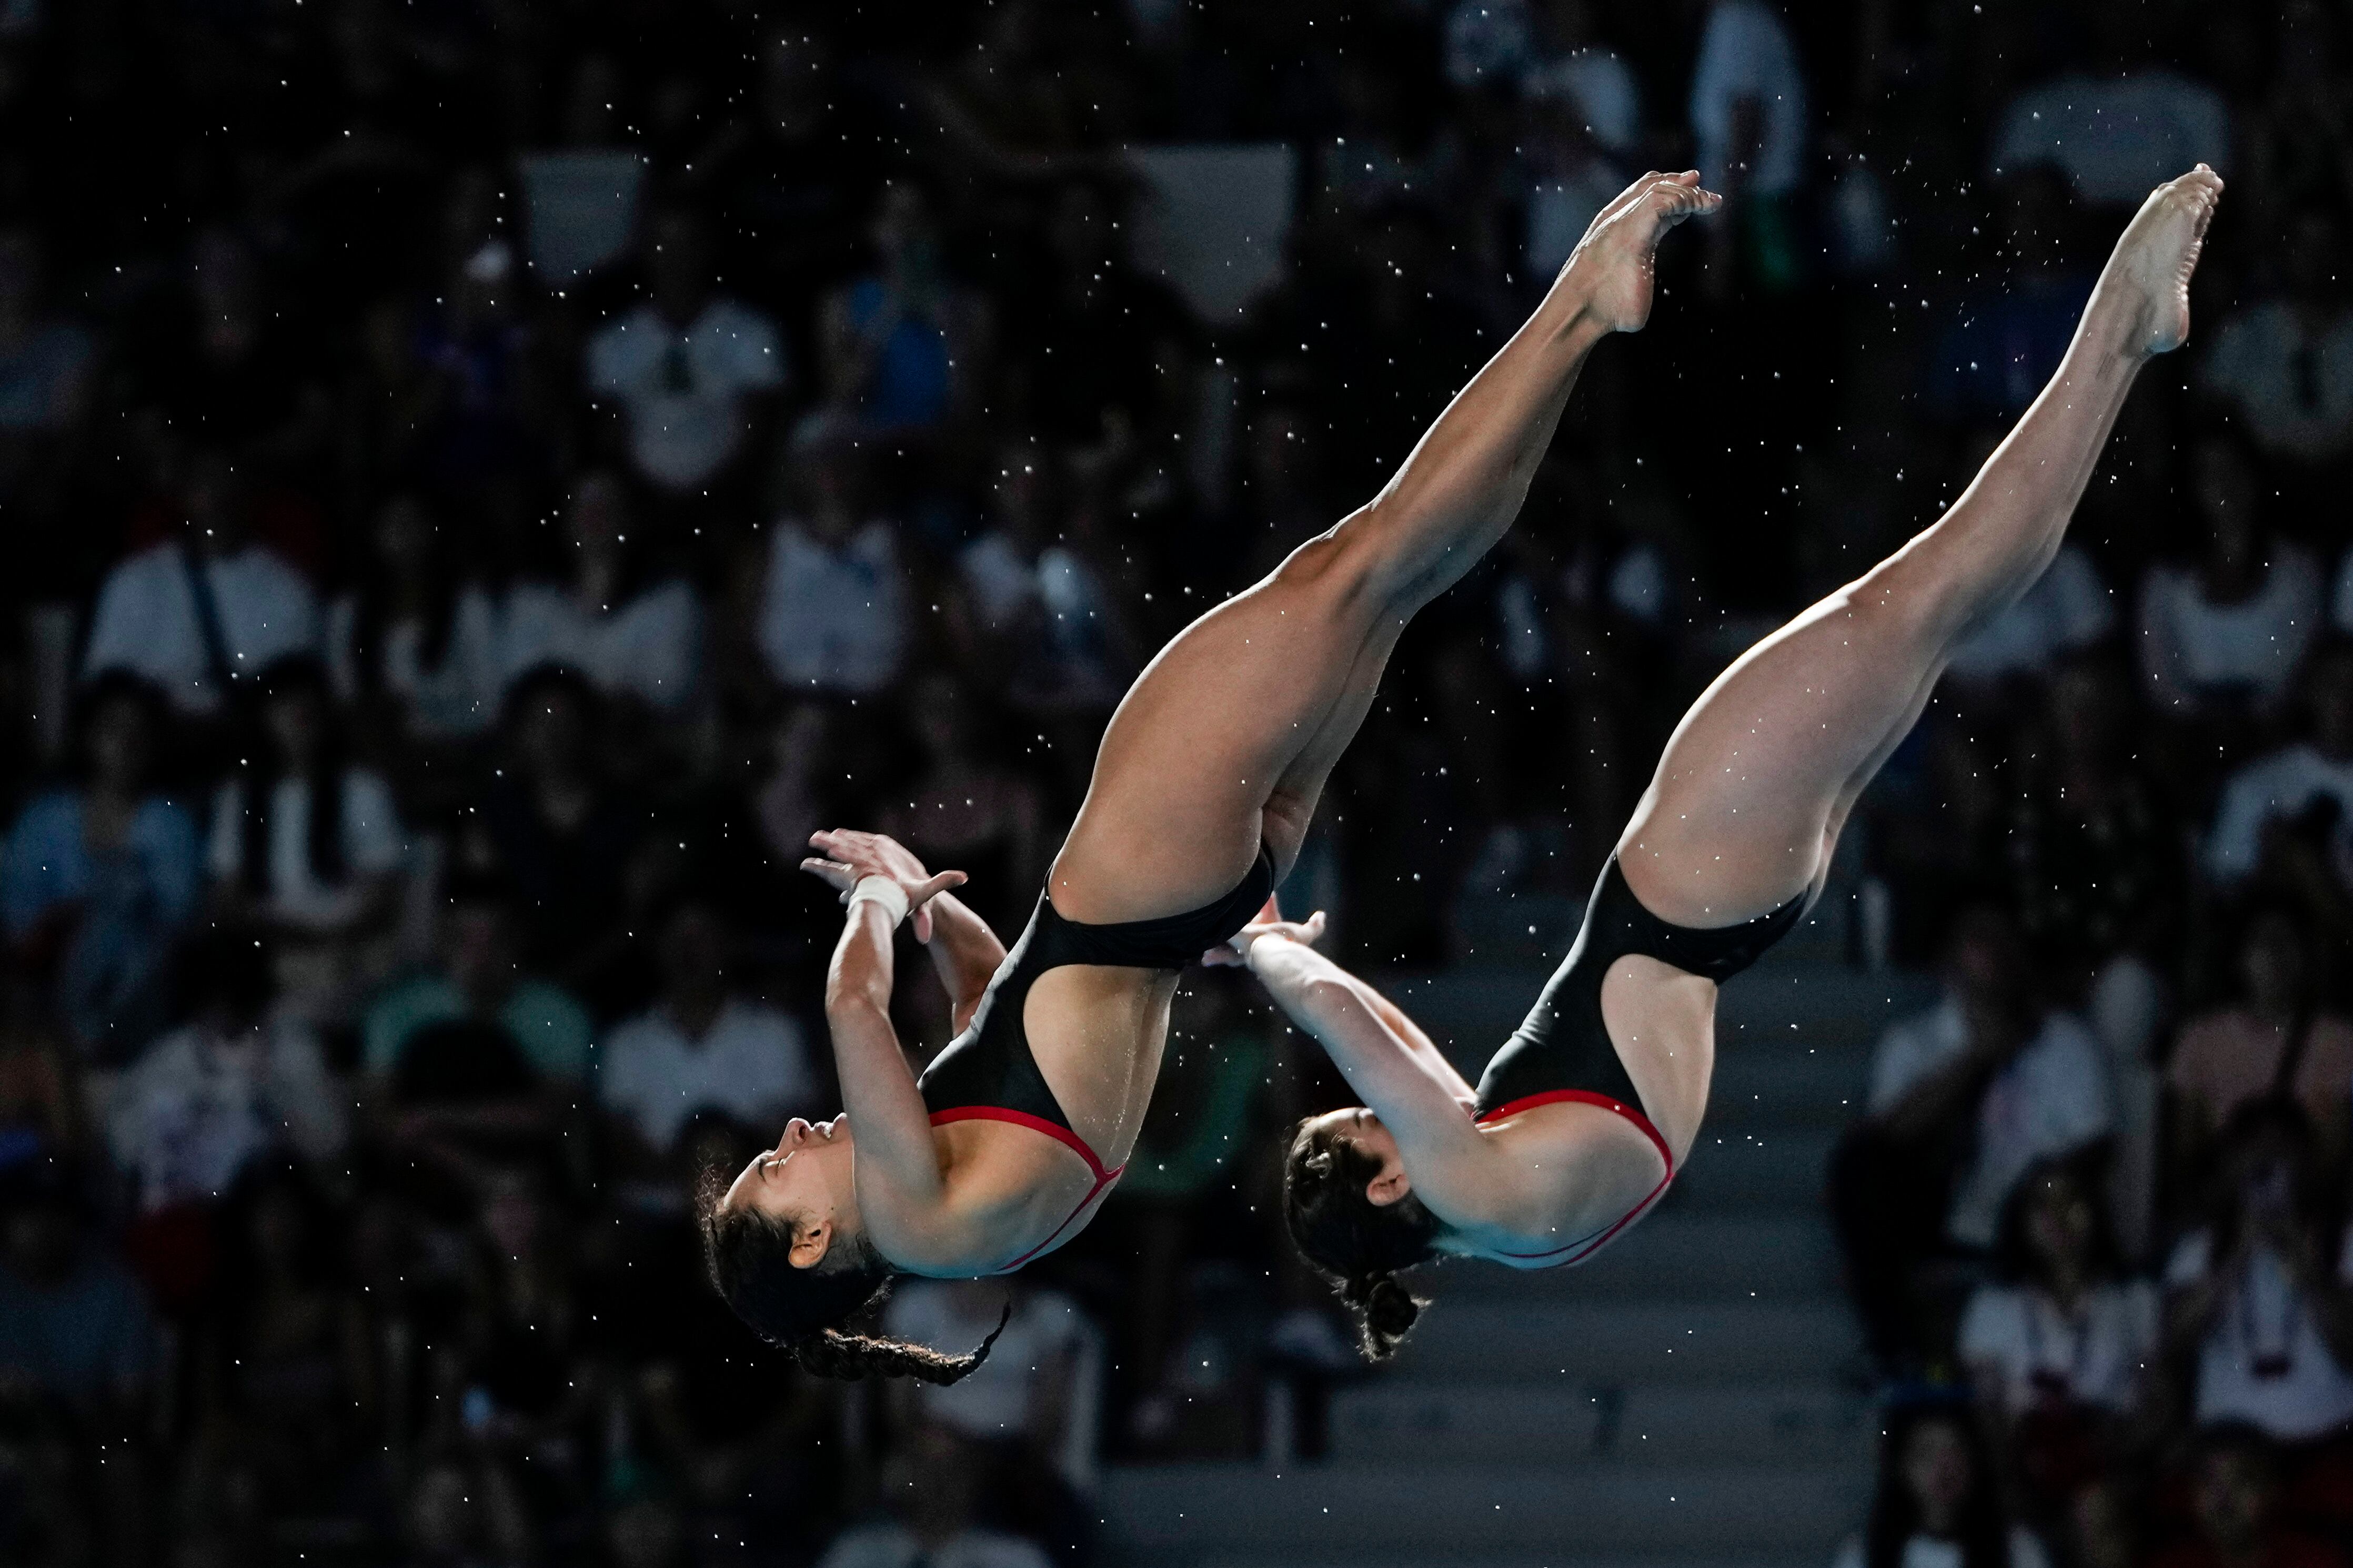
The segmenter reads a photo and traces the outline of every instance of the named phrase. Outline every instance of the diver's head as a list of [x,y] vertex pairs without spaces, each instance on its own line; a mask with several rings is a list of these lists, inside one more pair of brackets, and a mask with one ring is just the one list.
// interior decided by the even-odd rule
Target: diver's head
[[756,1154],[723,1189],[716,1171],[706,1177],[699,1206],[707,1262],[714,1285],[738,1316],[770,1343],[792,1352],[806,1369],[821,1375],[854,1380],[867,1375],[908,1376],[936,1384],[955,1384],[986,1361],[994,1333],[971,1355],[948,1355],[920,1345],[842,1331],[842,1325],[880,1304],[896,1273],[868,1239],[859,1215],[853,1180],[854,1143],[847,1115],[821,1124],[794,1118],[775,1147]]
[[1396,1278],[1400,1271],[1437,1257],[1441,1223],[1414,1194],[1393,1133],[1366,1108],[1353,1108],[1303,1120],[1295,1130],[1284,1162],[1286,1226],[1302,1256],[1332,1279],[1356,1313],[1361,1351],[1374,1362],[1392,1356],[1426,1304]]

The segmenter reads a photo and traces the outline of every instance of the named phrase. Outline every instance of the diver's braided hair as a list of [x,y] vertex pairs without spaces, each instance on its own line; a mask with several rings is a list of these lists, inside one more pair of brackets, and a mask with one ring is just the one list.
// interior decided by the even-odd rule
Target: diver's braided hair
[[845,1332],[838,1326],[879,1308],[887,1298],[895,1275],[862,1236],[840,1248],[847,1259],[799,1269],[790,1262],[791,1226],[759,1210],[722,1206],[727,1178],[715,1168],[704,1172],[698,1189],[698,1209],[707,1266],[713,1284],[736,1314],[765,1342],[794,1355],[803,1368],[818,1375],[853,1382],[865,1377],[910,1377],[934,1384],[954,1384],[980,1367],[1011,1317],[1009,1301],[997,1325],[972,1353],[953,1356],[910,1342]]
[[1407,1289],[1398,1277],[1400,1271],[1436,1258],[1440,1222],[1411,1193],[1391,1205],[1376,1205],[1366,1194],[1366,1187],[1380,1173],[1379,1163],[1356,1144],[1308,1119],[1298,1124],[1284,1162],[1286,1226],[1299,1252],[1331,1280],[1356,1316],[1360,1351],[1370,1362],[1391,1358],[1428,1302]]

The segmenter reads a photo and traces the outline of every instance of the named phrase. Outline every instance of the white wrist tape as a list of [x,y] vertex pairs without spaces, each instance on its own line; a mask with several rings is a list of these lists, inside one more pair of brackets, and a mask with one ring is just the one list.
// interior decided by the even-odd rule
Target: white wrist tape
[[895,880],[886,876],[871,875],[859,879],[846,903],[853,911],[860,903],[874,903],[883,908],[894,927],[905,920],[911,906],[906,893]]

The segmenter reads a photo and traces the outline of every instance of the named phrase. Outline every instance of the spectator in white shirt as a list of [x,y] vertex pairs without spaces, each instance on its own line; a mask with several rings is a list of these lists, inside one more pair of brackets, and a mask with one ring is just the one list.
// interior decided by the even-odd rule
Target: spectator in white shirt
[[1983,994],[1949,998],[1933,1012],[1889,1029],[1875,1053],[1871,1104],[1873,1113],[1901,1121],[1964,1082],[1975,1092],[1977,1142],[1974,1160],[1962,1173],[1946,1224],[1948,1239],[1973,1249],[1990,1247],[2000,1206],[2019,1179],[2038,1160],[2073,1150],[2104,1137],[2111,1129],[2112,1111],[2100,1047],[2082,1022],[2065,1014],[2020,1015],[2005,1007],[1989,1014]]
[[192,946],[181,969],[193,1016],[186,1025],[154,1040],[127,1068],[109,1097],[105,1134],[118,1165],[136,1181],[139,1205],[149,1211],[186,1204],[209,1205],[224,1195],[247,1163],[273,1148],[320,1161],[340,1152],[348,1132],[350,1098],[329,1075],[315,1037],[301,1024],[270,1014],[272,981],[268,952],[248,936],[219,934]]
[[651,584],[637,582],[631,566],[648,553],[642,534],[635,543],[627,487],[619,474],[598,470],[584,477],[575,487],[569,513],[570,544],[564,580],[526,580],[510,590],[504,608],[501,664],[507,681],[542,666],[555,665],[577,670],[606,695],[631,698],[661,713],[678,713],[698,689],[703,612],[692,584],[679,575]]
[[2227,439],[2212,438],[2200,444],[2191,457],[2195,499],[2209,543],[2194,571],[2161,564],[2151,567],[2141,589],[2139,660],[2154,702],[2160,711],[2179,719],[2274,707],[2287,692],[2322,622],[2322,584],[2318,566],[2306,552],[2263,527],[2260,487],[2248,455]]
[[2339,1433],[2353,1418],[2353,1247],[2322,1218],[2328,1207],[2302,1112],[2284,1097],[2268,1097],[2242,1110],[2225,1133],[2207,1225],[2184,1236],[2166,1268],[2166,1352],[2195,1356],[2194,1420],[2246,1422],[2282,1442],[2298,1442]]
[[2158,1300],[2153,1285],[2123,1277],[2096,1159],[2079,1157],[2040,1163],[2021,1180],[2005,1205],[1994,1258],[2000,1283],[1981,1286],[1970,1298],[1958,1330],[1957,1349],[1984,1418],[2013,1470],[2013,1482],[2042,1516],[2062,1511],[2074,1489],[2093,1479],[2110,1428],[2140,1406],[2158,1328]]
[[673,907],[660,925],[659,948],[664,989],[654,1008],[615,1027],[600,1046],[593,1079],[600,1103],[653,1155],[670,1154],[697,1113],[716,1110],[750,1127],[778,1126],[791,1112],[812,1103],[818,1093],[818,1076],[800,1026],[785,1014],[742,995],[730,980],[733,934],[721,912],[708,902],[689,899]]
[[[1094,1402],[1091,1379],[1100,1373],[1100,1333],[1075,1302],[1058,1292],[1017,1287],[1004,1329],[986,1363],[953,1385],[901,1384],[924,1421],[948,1426],[976,1443],[1029,1445],[1075,1486],[1092,1478]],[[895,1292],[884,1310],[883,1326],[892,1336],[922,1343],[970,1343],[997,1329],[1009,1287],[997,1280],[909,1280]]]
[[396,733],[406,740],[449,743],[486,733],[498,716],[501,689],[502,607],[480,583],[459,580],[448,531],[417,496],[405,493],[391,497],[377,512],[370,539],[371,557],[353,592],[337,600],[331,612],[328,641],[338,693],[350,701],[389,704]]
[[948,1386],[899,1382],[892,1391],[915,1420],[952,1430],[967,1442],[972,1468],[984,1479],[982,1521],[1043,1542],[1066,1561],[1075,1557],[1087,1531],[1083,1497],[1094,1481],[1103,1359],[1101,1332],[1075,1301],[1057,1292],[1014,1285],[999,1280],[909,1280],[894,1292],[881,1317],[885,1333],[922,1343],[969,1343],[1004,1324],[988,1357],[971,1374]]
[[910,633],[909,591],[892,524],[867,514],[859,454],[849,446],[847,433],[820,415],[805,421],[794,442],[790,477],[797,493],[795,510],[773,524],[754,637],[772,676],[793,693],[871,694],[891,685],[899,675]]
[[1892,1026],[1876,1047],[1866,1119],[1842,1140],[1832,1163],[1830,1195],[1859,1310],[1874,1353],[1890,1372],[1905,1372],[1930,1342],[1915,1297],[1922,1268],[1941,1253],[1989,1247],[2002,1205],[2020,1178],[2039,1162],[2095,1143],[2110,1133],[2115,1115],[2101,1048],[2086,1026],[2069,1016],[2045,1010],[2035,998],[2033,967],[2010,916],[1989,905],[1960,912],[1945,943],[1946,997],[1936,1009]]
[[818,1560],[817,1568],[1050,1568],[1050,1560],[1036,1543],[976,1525],[975,1516],[979,1482],[965,1441],[945,1427],[927,1426],[911,1432],[883,1467],[881,1491],[890,1517],[881,1521],[853,1527],[838,1536]]
[[2338,880],[2353,887],[2353,640],[2332,639],[2316,651],[2303,682],[2309,712],[2304,737],[2240,769],[2227,780],[2204,853],[2205,870],[2219,883],[2238,884],[2256,873],[2272,853],[2316,854]]
[[243,743],[239,770],[215,793],[207,867],[232,924],[272,932],[280,949],[279,974],[290,1009],[315,1024],[343,1018],[376,973],[366,973],[362,948],[393,913],[396,879],[406,857],[403,833],[390,788],[374,771],[349,764],[325,668],[311,656],[294,656],[265,668],[257,681],[255,733]]
[[2255,445],[2266,454],[2295,465],[2326,464],[2353,448],[2353,310],[2345,304],[2337,279],[2343,250],[2343,226],[2325,208],[2306,205],[2294,213],[2277,254],[2285,270],[2285,292],[2247,304],[2221,320],[2200,369],[2201,391],[2233,411]]
[[590,393],[617,401],[627,415],[630,458],[645,479],[671,494],[710,489],[751,437],[787,376],[785,351],[775,325],[763,314],[715,292],[705,225],[688,210],[672,207],[653,211],[645,224],[644,259],[651,300],[599,331],[587,346],[587,381]]
[[321,613],[314,589],[298,570],[248,536],[244,491],[231,462],[218,452],[205,452],[195,458],[182,495],[185,521],[182,535],[130,556],[111,569],[99,592],[83,664],[85,679],[111,669],[129,670],[158,684],[176,710],[195,716],[218,713],[230,681],[253,678],[266,666],[288,654],[320,651]]

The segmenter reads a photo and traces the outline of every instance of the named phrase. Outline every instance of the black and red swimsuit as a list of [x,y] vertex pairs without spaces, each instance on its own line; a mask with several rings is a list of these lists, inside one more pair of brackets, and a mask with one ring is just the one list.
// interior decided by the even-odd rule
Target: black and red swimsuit
[[1803,894],[1761,917],[1731,927],[1702,929],[1671,925],[1642,906],[1631,891],[1613,854],[1601,872],[1575,943],[1520,1027],[1490,1061],[1479,1082],[1473,1117],[1482,1126],[1545,1103],[1577,1102],[1599,1106],[1627,1117],[1656,1147],[1667,1169],[1658,1184],[1630,1213],[1589,1236],[1546,1251],[1503,1256],[1552,1267],[1583,1262],[1634,1222],[1662,1195],[1676,1173],[1672,1152],[1642,1108],[1639,1094],[1605,1026],[1600,1004],[1601,983],[1618,958],[1639,953],[1720,984],[1748,967],[1801,919],[1807,900]]
[[1052,1246],[1116,1180],[1124,1167],[1106,1167],[1096,1152],[1076,1133],[1037,1065],[1022,1023],[1027,996],[1039,976],[1060,966],[1085,965],[1176,970],[1196,963],[1205,951],[1232,938],[1261,910],[1271,893],[1275,879],[1271,858],[1264,847],[1243,882],[1214,903],[1175,916],[1092,926],[1065,920],[1042,892],[1029,925],[1001,963],[968,1026],[936,1057],[917,1082],[934,1126],[981,1119],[1024,1126],[1060,1142],[1084,1160],[1094,1179],[1088,1193],[1052,1234],[1002,1270],[1017,1269]]

